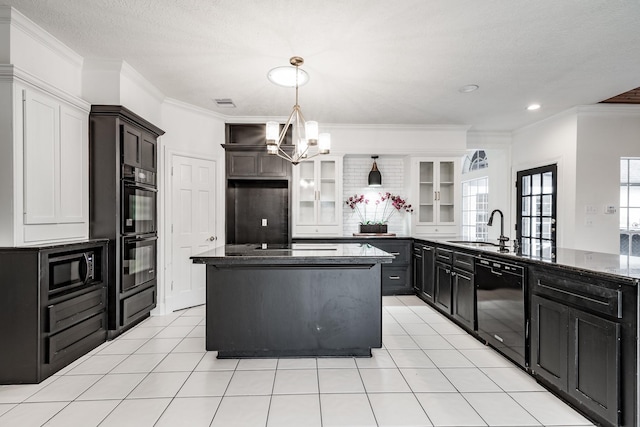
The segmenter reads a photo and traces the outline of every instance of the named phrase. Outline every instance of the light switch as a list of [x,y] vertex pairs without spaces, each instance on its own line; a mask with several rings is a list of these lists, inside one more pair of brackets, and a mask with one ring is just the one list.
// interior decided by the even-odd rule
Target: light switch
[[267,219],[265,218],[262,219],[262,224],[260,224],[264,227],[268,226],[267,225]]

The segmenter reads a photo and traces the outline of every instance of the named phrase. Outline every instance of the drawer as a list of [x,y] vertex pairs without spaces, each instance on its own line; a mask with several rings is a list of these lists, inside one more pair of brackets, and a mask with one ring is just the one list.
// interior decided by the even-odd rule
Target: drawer
[[121,301],[121,325],[126,325],[144,316],[152,310],[156,305],[156,286],[154,286],[143,290]]
[[444,263],[448,263],[451,264],[453,259],[453,251],[447,249],[439,248],[440,247],[436,248],[435,254],[436,260]]
[[392,265],[405,265],[410,262],[410,258],[411,246],[410,242],[404,241],[377,241],[370,243],[374,246],[395,256]]
[[382,291],[384,295],[389,295],[397,293],[404,293],[412,291],[411,276],[410,269],[403,267],[384,266],[382,269]]
[[99,344],[106,341],[106,317],[105,313],[100,313],[47,338],[48,343],[46,357],[46,363],[52,364],[57,363],[68,357],[68,362],[75,360],[76,358],[85,353]]
[[474,260],[474,256],[469,254],[458,252],[453,252],[453,266],[460,269],[473,273],[475,264]]
[[577,308],[614,317],[621,320],[623,315],[622,308],[622,290],[598,285],[597,279],[584,276],[552,275],[537,271],[532,276],[532,293],[544,296],[567,305],[571,305]]
[[105,310],[105,288],[101,287],[92,291],[65,301],[47,306],[47,314],[48,322],[46,332],[55,332],[66,328],[82,320],[92,316]]

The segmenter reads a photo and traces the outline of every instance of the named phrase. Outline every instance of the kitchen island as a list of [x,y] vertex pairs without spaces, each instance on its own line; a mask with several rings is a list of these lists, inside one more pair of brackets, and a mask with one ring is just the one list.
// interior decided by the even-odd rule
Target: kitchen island
[[263,245],[259,244],[225,245],[192,257],[193,262],[206,264],[206,350],[217,350],[219,358],[282,357],[351,356],[371,356],[371,348],[381,348],[382,341],[381,263],[390,263],[394,256],[368,244],[336,244]]

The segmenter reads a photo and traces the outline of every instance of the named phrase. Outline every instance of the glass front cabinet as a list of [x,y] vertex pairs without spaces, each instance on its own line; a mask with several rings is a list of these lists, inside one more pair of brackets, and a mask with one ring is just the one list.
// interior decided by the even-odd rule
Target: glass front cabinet
[[293,237],[318,236],[339,236],[343,235],[342,226],[342,170],[343,160],[341,156],[321,156],[315,159],[303,162],[293,167]]
[[414,234],[430,235],[437,234],[455,235],[459,234],[460,186],[460,162],[458,158],[423,158],[414,160],[412,165],[414,192],[417,196],[417,203],[413,205],[415,210],[412,216]]

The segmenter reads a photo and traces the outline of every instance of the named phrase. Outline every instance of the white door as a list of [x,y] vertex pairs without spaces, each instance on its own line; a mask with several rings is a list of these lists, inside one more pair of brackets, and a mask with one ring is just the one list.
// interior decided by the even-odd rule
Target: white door
[[193,264],[189,257],[210,249],[217,245],[215,203],[216,205],[215,189],[216,165],[215,161],[174,155],[172,159],[172,198],[171,202],[172,222],[172,278],[168,288],[166,301],[168,310],[173,311],[205,303],[205,266],[201,264]]

